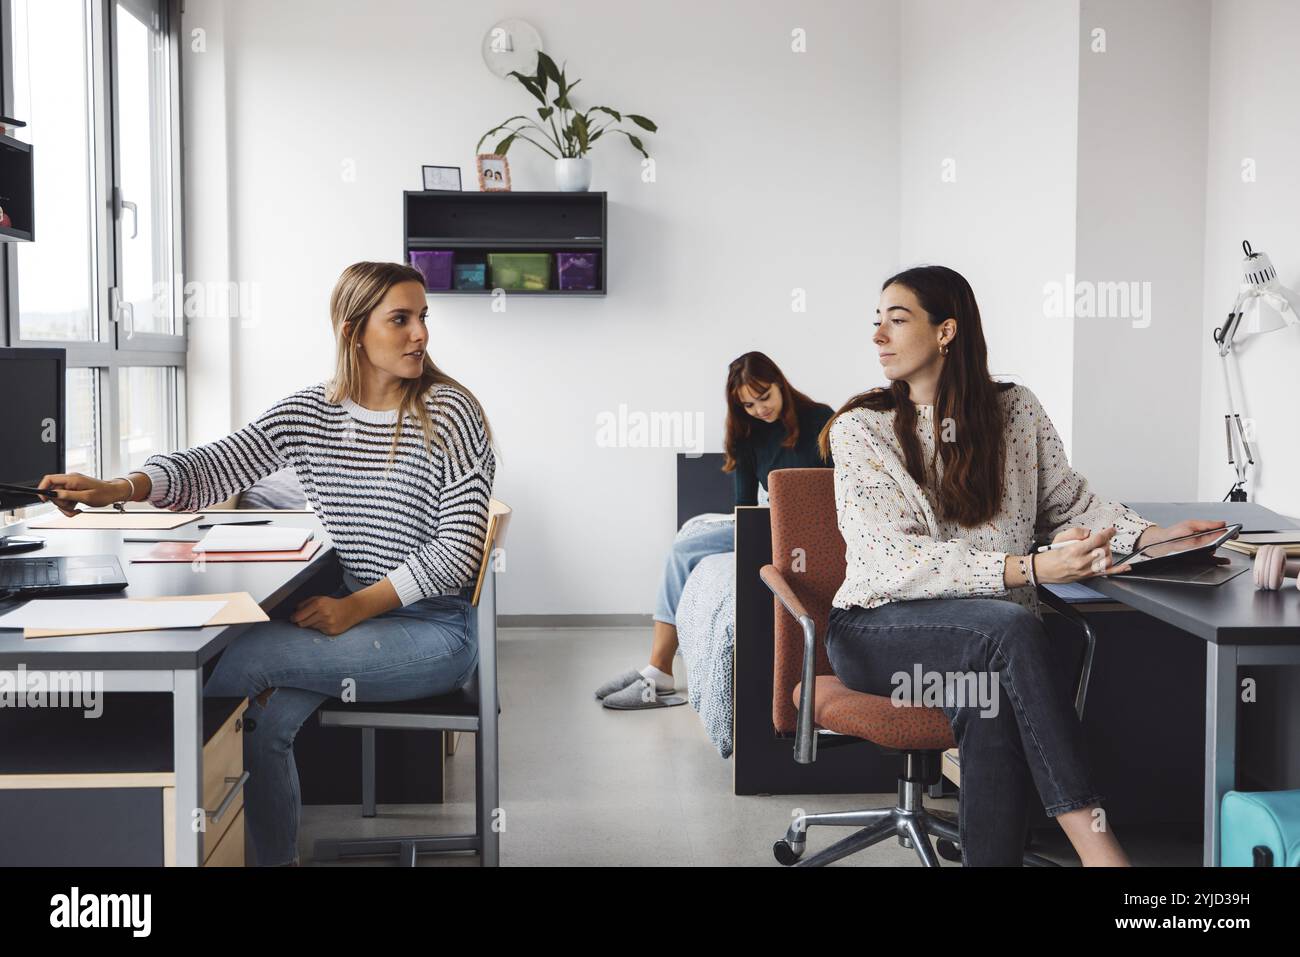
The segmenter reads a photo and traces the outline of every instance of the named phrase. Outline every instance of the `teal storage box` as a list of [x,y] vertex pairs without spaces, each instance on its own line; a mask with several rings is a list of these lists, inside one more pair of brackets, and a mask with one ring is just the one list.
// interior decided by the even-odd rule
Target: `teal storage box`
[[453,268],[454,289],[463,289],[481,290],[485,288],[486,276],[486,265],[482,263],[456,263]]
[[1260,863],[1278,867],[1300,867],[1300,790],[1268,792],[1247,792],[1229,791],[1223,797],[1220,816],[1221,834],[1220,862],[1222,866],[1254,866],[1257,861],[1256,848],[1267,848],[1259,853]]

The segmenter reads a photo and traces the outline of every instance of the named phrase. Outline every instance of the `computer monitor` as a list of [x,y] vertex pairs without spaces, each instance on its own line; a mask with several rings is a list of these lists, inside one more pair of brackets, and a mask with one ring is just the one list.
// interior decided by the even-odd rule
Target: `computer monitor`
[[[64,472],[66,459],[65,410],[66,357],[63,348],[0,348],[0,483],[36,486],[45,474]],[[37,497],[0,490],[0,511],[33,505],[42,501]]]

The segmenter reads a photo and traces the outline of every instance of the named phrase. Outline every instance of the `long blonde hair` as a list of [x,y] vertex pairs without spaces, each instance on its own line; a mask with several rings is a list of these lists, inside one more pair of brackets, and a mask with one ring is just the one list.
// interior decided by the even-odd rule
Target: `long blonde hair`
[[[336,404],[345,398],[361,403],[361,368],[357,347],[370,315],[393,286],[403,282],[414,281],[424,287],[424,278],[419,271],[409,265],[387,262],[358,262],[347,267],[340,276],[331,294],[330,313],[336,344],[336,363],[334,376],[327,387],[327,400]],[[433,443],[446,453],[445,443],[434,427],[425,402],[426,394],[438,385],[455,387],[469,398],[482,418],[489,442],[493,440],[491,430],[481,404],[469,389],[437,367],[426,348],[421,376],[405,380],[389,461],[393,462],[401,438],[404,419],[409,415],[420,425],[426,450],[431,450]]]

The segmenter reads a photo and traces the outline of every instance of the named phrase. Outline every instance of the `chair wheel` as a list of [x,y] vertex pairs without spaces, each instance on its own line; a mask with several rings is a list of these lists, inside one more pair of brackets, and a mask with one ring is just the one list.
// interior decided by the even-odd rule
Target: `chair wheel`
[[941,838],[937,840],[936,845],[938,855],[947,861],[960,863],[962,859],[960,850],[955,843],[945,838]]
[[797,844],[793,844],[787,840],[783,839],[774,843],[773,848],[774,857],[782,866],[790,866],[796,863],[802,856],[805,845],[801,842]]

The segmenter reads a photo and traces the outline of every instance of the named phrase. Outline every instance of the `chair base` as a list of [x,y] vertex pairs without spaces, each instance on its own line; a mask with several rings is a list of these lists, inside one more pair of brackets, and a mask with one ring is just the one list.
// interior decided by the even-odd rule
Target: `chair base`
[[[923,807],[923,795],[928,785],[934,752],[906,752],[904,773],[898,778],[898,800],[895,806],[857,811],[804,814],[795,818],[783,839],[773,845],[775,859],[783,865],[813,867],[829,864],[892,837],[898,838],[900,845],[914,849],[924,867],[939,867],[939,856],[951,861],[960,861],[958,820],[951,813]],[[815,825],[857,827],[858,831],[804,860],[805,838],[808,827]],[[1021,858],[1025,866],[1058,867],[1054,861],[1026,851]],[[939,854],[931,843],[931,835],[938,838]]]
[[396,856],[398,866],[415,867],[420,853],[444,853],[458,851],[474,851],[482,854],[482,843],[477,835],[451,835],[443,836],[421,835],[350,840],[324,839],[316,841],[313,847],[313,861],[335,861],[343,858],[358,857],[387,857]]

